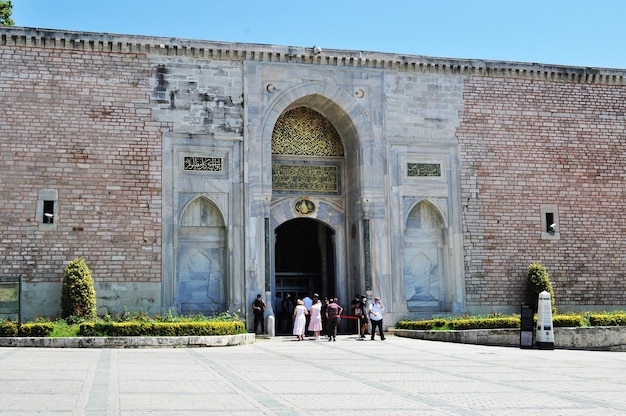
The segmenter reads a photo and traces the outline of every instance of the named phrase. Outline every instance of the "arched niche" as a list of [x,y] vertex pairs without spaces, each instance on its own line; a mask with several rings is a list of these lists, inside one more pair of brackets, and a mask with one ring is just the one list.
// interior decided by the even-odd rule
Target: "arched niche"
[[438,209],[431,202],[423,200],[416,204],[411,210],[406,220],[406,225],[404,235],[404,244],[403,267],[405,287],[405,297],[409,312],[443,311],[446,307],[446,286],[444,281],[445,269],[444,249],[445,243],[445,223]]
[[184,209],[179,222],[178,233],[177,272],[177,286],[176,301],[179,311],[184,314],[193,313],[202,313],[206,314],[219,313],[226,310],[225,251],[226,244],[225,229],[223,217],[217,206],[209,199],[205,197],[198,197],[189,203]]

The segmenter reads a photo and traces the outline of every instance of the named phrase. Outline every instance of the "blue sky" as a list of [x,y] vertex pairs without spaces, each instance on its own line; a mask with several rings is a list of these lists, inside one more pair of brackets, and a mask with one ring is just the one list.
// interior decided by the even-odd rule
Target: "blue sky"
[[17,26],[183,38],[191,39],[311,47],[316,44],[322,48],[373,51],[440,57],[486,59],[593,67],[626,68],[626,0],[526,0],[522,1],[464,0],[319,0],[315,1],[245,0],[13,0],[13,19]]

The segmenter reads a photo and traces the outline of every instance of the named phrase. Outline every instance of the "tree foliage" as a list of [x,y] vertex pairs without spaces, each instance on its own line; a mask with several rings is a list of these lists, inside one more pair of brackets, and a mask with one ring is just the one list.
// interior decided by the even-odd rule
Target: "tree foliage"
[[62,310],[62,318],[77,317],[89,319],[96,317],[96,296],[91,273],[83,258],[79,258],[71,261],[65,269],[63,278],[61,302]]
[[555,311],[555,300],[554,291],[546,268],[538,263],[534,262],[529,264],[527,272],[526,291],[526,302],[536,313],[538,308],[538,297],[541,292],[546,291],[550,294],[552,310]]
[[13,26],[14,22],[11,18],[13,5],[11,0],[0,0],[0,26]]

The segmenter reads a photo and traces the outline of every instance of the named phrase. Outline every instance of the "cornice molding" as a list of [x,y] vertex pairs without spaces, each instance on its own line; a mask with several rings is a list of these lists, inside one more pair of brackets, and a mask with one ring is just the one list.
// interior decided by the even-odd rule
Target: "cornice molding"
[[0,27],[0,46],[34,47],[112,53],[133,53],[154,56],[177,56],[200,59],[306,64],[338,67],[384,69],[403,72],[435,73],[468,76],[500,77],[591,84],[626,85],[626,69],[597,68],[475,59],[461,59],[395,54],[391,53],[329,49],[316,50],[312,47],[300,47],[228,42],[223,42],[144,36],[19,27]]

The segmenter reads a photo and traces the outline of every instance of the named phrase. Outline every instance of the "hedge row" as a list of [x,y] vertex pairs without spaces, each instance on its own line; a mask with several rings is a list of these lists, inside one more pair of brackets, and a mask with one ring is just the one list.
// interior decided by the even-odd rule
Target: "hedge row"
[[415,330],[432,330],[437,328],[441,328],[446,326],[446,319],[433,319],[431,320],[409,321],[400,321],[396,324],[396,328],[400,329]]
[[[175,323],[157,322],[87,322],[80,325],[79,336],[197,336],[230,335],[247,333],[243,322],[209,322],[196,321]],[[400,329],[419,330],[448,329],[460,330],[477,329],[520,328],[520,317],[497,317],[499,318],[467,319],[462,318],[450,319],[439,318],[428,320],[413,321],[405,320],[397,322],[396,327]],[[0,321],[0,337],[47,337],[54,329],[54,323],[29,323],[18,326],[16,322],[10,321]],[[589,316],[589,326],[626,326],[626,314],[596,314]],[[553,317],[553,327],[579,327],[584,325],[584,317],[577,315],[557,315]]]
[[0,323],[0,337],[46,337],[53,331],[54,327],[52,323],[32,323],[24,324],[18,327],[17,322],[5,321]]
[[[79,336],[197,336],[230,335],[246,333],[244,322],[205,322],[193,322],[171,323],[158,322],[154,323],[144,322],[87,322],[80,325]],[[9,321],[0,321],[0,337],[47,337],[54,329],[54,324],[49,322],[43,323],[27,323],[20,326],[15,322]]]
[[[520,328],[520,317],[498,317],[496,318],[484,318],[480,319],[472,318],[463,318],[445,319],[441,318],[429,320],[411,321],[406,320],[400,321],[396,324],[396,328],[400,329],[417,330],[449,329],[456,330],[483,329]],[[553,317],[553,323],[554,327],[579,327],[583,326],[584,321],[582,316],[574,315],[557,315]],[[626,325],[626,318],[622,322],[622,325]],[[604,322],[603,326],[610,325]],[[615,318],[614,314],[609,317]],[[595,327],[600,325],[591,324]]]
[[481,329],[511,328],[516,328],[520,326],[520,319],[517,317],[511,317],[507,318],[497,318],[475,319],[456,319],[448,321],[448,325],[451,329],[456,330]]
[[183,322],[175,323],[157,322],[153,323],[149,322],[87,322],[80,325],[79,336],[202,336],[225,335],[232,335],[246,333],[243,322]]
[[0,322],[0,337],[14,337],[18,335],[18,327],[17,323],[10,321],[2,321],[4,322]]
[[554,315],[553,318],[553,327],[580,327],[584,325],[584,321],[582,316],[578,315]]
[[589,317],[590,325],[593,326],[626,326],[626,314],[610,314],[612,315],[604,314],[597,315],[592,315]]

